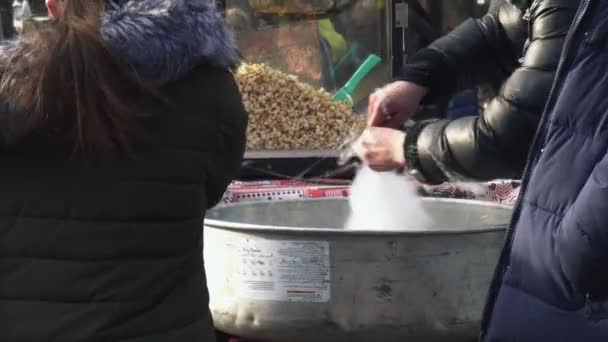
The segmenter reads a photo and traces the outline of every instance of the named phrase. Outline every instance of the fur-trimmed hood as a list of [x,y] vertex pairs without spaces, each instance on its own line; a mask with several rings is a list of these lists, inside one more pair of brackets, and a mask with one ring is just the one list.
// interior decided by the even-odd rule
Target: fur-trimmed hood
[[[106,10],[102,21],[101,34],[111,47],[131,64],[142,78],[163,84],[181,78],[198,65],[204,63],[222,67],[234,65],[239,59],[234,37],[222,17],[213,6],[201,0],[106,0]],[[3,43],[0,47],[0,67],[9,68],[18,66],[6,65],[7,55],[23,50],[18,41]]]
[[203,63],[226,67],[238,62],[238,54],[234,38],[223,19],[213,6],[199,0],[115,0],[108,2],[101,30],[103,37],[136,68],[141,77],[163,82],[171,81],[180,78],[198,64]]

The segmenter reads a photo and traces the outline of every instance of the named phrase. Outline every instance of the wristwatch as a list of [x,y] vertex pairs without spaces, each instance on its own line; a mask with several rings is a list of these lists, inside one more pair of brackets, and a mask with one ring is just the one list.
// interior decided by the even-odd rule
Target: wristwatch
[[417,140],[422,130],[428,123],[428,121],[420,121],[406,128],[405,135],[404,149],[406,165],[409,174],[413,177],[420,182],[425,183],[427,182],[422,172],[418,151],[417,144]]

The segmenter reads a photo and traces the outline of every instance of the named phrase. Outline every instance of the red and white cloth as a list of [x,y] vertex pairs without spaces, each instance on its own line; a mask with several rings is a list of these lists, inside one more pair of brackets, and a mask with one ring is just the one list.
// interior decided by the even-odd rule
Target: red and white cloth
[[[309,198],[341,198],[350,196],[350,187],[348,181],[327,181],[327,184],[311,183],[295,180],[271,180],[267,181],[241,182],[233,182],[228,188],[222,200],[222,204],[258,201],[276,201]],[[419,184],[418,189],[420,194],[424,196],[449,198],[470,199],[495,202],[510,205],[514,205],[520,191],[520,181],[501,180],[487,183],[447,183],[436,186],[431,186]]]

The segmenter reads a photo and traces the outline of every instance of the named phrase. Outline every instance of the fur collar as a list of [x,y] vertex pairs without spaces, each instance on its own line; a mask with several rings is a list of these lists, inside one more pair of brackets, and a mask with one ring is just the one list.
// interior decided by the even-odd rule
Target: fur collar
[[[128,60],[142,78],[162,84],[177,80],[183,77],[199,64],[208,64],[220,67],[230,67],[238,62],[239,57],[234,38],[223,19],[213,6],[201,0],[107,0],[106,9],[102,23],[101,32],[102,36],[116,52]],[[18,40],[10,42],[3,42],[0,47],[0,68],[18,68],[20,65],[7,65],[8,56],[20,55],[23,59],[27,47]]]
[[215,9],[204,1],[184,0],[115,0],[108,3],[101,31],[104,38],[121,54],[128,59],[142,77],[162,82],[173,81],[185,75],[197,65],[203,63],[224,67],[231,66],[237,62],[238,54],[234,38],[223,19]]

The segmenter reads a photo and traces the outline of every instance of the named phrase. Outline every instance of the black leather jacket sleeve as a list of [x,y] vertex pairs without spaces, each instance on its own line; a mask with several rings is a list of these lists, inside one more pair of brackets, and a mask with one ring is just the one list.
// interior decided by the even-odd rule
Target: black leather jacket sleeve
[[[526,162],[527,153],[542,113],[545,101],[551,88],[565,38],[570,27],[580,0],[537,0],[530,7],[529,41],[521,63],[503,83],[498,96],[493,99],[479,116],[461,118],[453,121],[442,120],[431,122],[420,122],[409,132],[405,148],[409,167],[417,170],[426,182],[434,184],[450,180],[471,180],[484,181],[501,178],[515,179],[520,177]],[[461,28],[470,27],[471,32],[476,32],[475,39],[482,42],[464,44],[469,38],[458,41],[455,37],[443,41],[445,58],[451,56],[448,51],[458,51],[462,56],[466,47],[478,49],[484,47],[494,51],[503,51],[498,63],[471,57],[470,62],[463,59],[458,62],[465,71],[458,72],[458,80],[447,89],[441,91],[453,91],[461,87],[470,86],[505,72],[519,50],[519,46],[500,34],[490,35],[481,32],[508,32],[507,25],[499,19],[503,10],[508,7],[510,13],[514,7],[507,4],[500,7],[498,16],[491,20],[492,13],[482,20],[465,23]],[[488,23],[493,23],[493,29],[488,29]],[[458,47],[448,48],[448,42]]]
[[400,79],[413,82],[429,88],[429,92],[423,100],[424,104],[433,102],[442,97],[464,89],[484,83],[502,80],[508,76],[518,64],[518,60],[522,53],[527,35],[526,24],[522,19],[521,11],[516,7],[502,0],[498,0],[493,3],[491,11],[481,19],[469,19],[448,34],[440,38],[427,47],[414,54],[402,69]]

